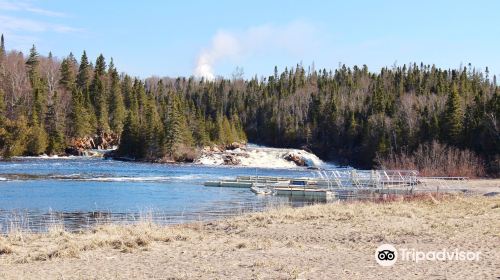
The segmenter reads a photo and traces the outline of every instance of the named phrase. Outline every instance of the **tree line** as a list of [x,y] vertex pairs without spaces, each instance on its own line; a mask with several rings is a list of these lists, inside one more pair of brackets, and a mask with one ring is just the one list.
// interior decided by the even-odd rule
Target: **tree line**
[[116,135],[121,141],[117,154],[139,160],[152,160],[164,157],[175,160],[192,160],[194,148],[212,144],[223,145],[247,140],[241,121],[235,112],[226,112],[222,109],[206,112],[189,99],[181,88],[165,85],[163,79],[151,78],[145,81],[119,73],[111,59],[108,65],[103,55],[99,55],[93,65],[84,50],[79,63],[72,53],[61,60],[55,58],[50,54],[46,57],[40,56],[34,45],[26,57],[19,51],[6,52],[2,34],[0,53],[0,151],[2,156],[6,158],[19,155],[62,154],[74,139],[110,134]]
[[212,81],[190,77],[167,78],[152,77],[141,80],[118,72],[111,59],[108,65],[101,54],[92,65],[84,51],[78,63],[72,53],[60,61],[50,55],[41,57],[33,46],[28,57],[17,51],[6,52],[2,39],[0,67],[0,146],[4,156],[61,152],[71,138],[104,133],[121,135],[119,153],[139,159],[166,157],[185,158],[193,148],[213,144],[226,144],[235,141],[248,141],[279,147],[303,147],[313,151],[323,158],[364,168],[388,165],[396,159],[404,158],[415,161],[414,155],[437,145],[453,149],[453,154],[468,153],[487,173],[497,176],[500,172],[500,90],[495,76],[491,77],[487,67],[483,72],[468,65],[453,69],[442,69],[433,65],[413,64],[383,68],[376,72],[369,71],[366,65],[350,67],[341,64],[336,70],[317,69],[300,65],[280,71],[275,67],[273,74],[267,77],[254,77],[246,80],[237,75],[229,79],[220,77]]

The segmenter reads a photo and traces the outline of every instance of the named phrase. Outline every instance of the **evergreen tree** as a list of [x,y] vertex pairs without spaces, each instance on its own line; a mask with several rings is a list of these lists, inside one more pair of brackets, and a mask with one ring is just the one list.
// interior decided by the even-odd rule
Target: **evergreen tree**
[[31,118],[30,123],[31,127],[29,131],[29,140],[27,146],[27,153],[30,155],[38,155],[44,153],[47,146],[47,135],[44,128],[42,117],[44,113],[44,100],[45,102],[43,87],[38,72],[39,60],[39,56],[34,45],[32,46],[29,57],[26,63],[33,93],[33,105],[31,109]]
[[168,118],[166,122],[165,129],[165,142],[166,150],[171,157],[178,145],[183,144],[184,146],[191,147],[193,144],[193,140],[191,132],[188,128],[185,118],[182,113],[180,101],[179,101],[177,96],[175,96],[169,109]]
[[90,83],[91,67],[89,63],[88,58],[86,54],[86,51],[83,51],[83,53],[81,57],[80,64],[77,76],[77,85],[78,89],[82,92],[84,99],[84,103],[87,110],[92,110],[91,106],[90,89],[89,91]]
[[32,126],[29,130],[27,148],[27,154],[36,156],[37,155],[43,154],[46,150],[48,143],[47,134],[42,126],[38,125],[34,126]]
[[[124,102],[120,86],[120,82],[117,71],[114,67],[110,66],[109,72],[111,76],[111,86],[109,110],[110,114],[110,126],[112,131],[121,136],[123,129],[123,123],[125,119],[126,115],[126,111]],[[112,66],[112,60],[110,64]]]
[[90,81],[90,67],[86,53],[86,51],[83,51],[83,53],[81,57],[80,63],[77,80],[77,84],[80,90],[84,91],[88,88]]
[[36,49],[35,45],[34,44],[30,50],[30,54],[26,62],[27,67],[28,71],[28,74],[32,88],[34,88],[39,85],[38,84],[39,75],[38,75],[39,55]]
[[117,151],[119,155],[132,157],[137,159],[144,154],[143,149],[143,143],[140,142],[139,126],[137,112],[132,110],[128,114],[127,118],[124,125],[123,132],[122,132],[120,145]]
[[0,62],[1,60],[5,55],[6,53],[5,47],[4,36],[5,35],[1,34],[0,43]]
[[210,143],[210,139],[209,134],[207,128],[206,121],[202,113],[198,110],[196,114],[195,121],[195,125],[192,130],[192,132],[195,142],[197,146],[204,146],[209,144]]
[[[65,142],[64,135],[60,127],[61,123],[58,118],[55,104],[57,101],[53,101],[48,107],[46,115],[46,130],[48,135],[48,139],[47,154],[58,154],[64,152],[65,146]],[[57,100],[57,91],[52,99]]]
[[69,133],[72,137],[79,138],[90,135],[92,133],[91,118],[90,114],[87,110],[84,103],[85,99],[81,90],[73,87],[72,93],[71,108],[70,122],[67,127],[71,130]]
[[7,119],[2,127],[0,127],[0,146],[0,150],[3,158],[8,158],[15,156],[22,155],[26,150],[26,144],[28,140],[29,129],[27,125],[27,119],[22,115],[16,120],[12,121]]
[[59,84],[65,88],[66,90],[71,91],[74,86],[75,86],[76,82],[76,62],[74,58],[72,53],[70,53],[70,55],[62,60],[60,68],[60,77]]
[[446,108],[444,114],[445,128],[444,135],[444,139],[449,142],[453,144],[459,144],[461,140],[461,136],[463,124],[463,113],[461,108],[461,104],[460,97],[458,94],[458,90],[456,85],[454,84],[448,96],[446,104]]
[[95,69],[95,75],[100,77],[101,76],[105,75],[106,67],[105,59],[103,55],[101,53],[96,60]]
[[97,128],[99,132],[109,132],[109,118],[108,111],[107,94],[105,86],[105,61],[102,54],[96,59],[96,65],[94,73],[94,77],[91,88],[91,92],[92,96],[91,100],[95,109],[97,121]]
[[164,129],[160,118],[157,109],[155,101],[151,95],[147,101],[146,105],[145,122],[145,137],[144,142],[146,153],[145,158],[154,159],[158,157],[163,154],[163,137]]

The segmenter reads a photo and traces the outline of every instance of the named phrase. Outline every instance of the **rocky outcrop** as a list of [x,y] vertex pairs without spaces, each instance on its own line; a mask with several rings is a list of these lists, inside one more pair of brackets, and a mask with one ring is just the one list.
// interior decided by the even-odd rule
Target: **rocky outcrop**
[[232,150],[241,149],[245,149],[246,147],[247,146],[243,143],[234,142],[226,146],[226,150]]
[[70,155],[79,156],[93,156],[93,152],[88,150],[96,150],[94,149],[102,150],[111,149],[119,145],[119,139],[118,135],[111,133],[103,133],[99,135],[80,137],[82,138],[73,138],[70,143],[70,144],[65,150],[66,154]]
[[285,160],[293,162],[298,166],[306,166],[306,162],[305,161],[302,157],[298,155],[293,153],[290,153],[284,157]]
[[119,136],[113,133],[104,133],[94,138],[94,143],[96,147],[96,149],[110,149],[114,147],[114,146],[118,146],[119,142]]
[[238,155],[229,154],[225,154],[221,156],[224,162],[224,165],[238,165],[242,162],[241,161],[237,156]]

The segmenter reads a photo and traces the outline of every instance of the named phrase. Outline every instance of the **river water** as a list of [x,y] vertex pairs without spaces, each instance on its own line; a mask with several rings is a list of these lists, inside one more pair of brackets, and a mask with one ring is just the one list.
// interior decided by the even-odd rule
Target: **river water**
[[281,176],[288,177],[315,176],[314,171],[301,168],[261,168],[193,165],[176,165],[124,162],[91,158],[73,158],[60,159],[22,158],[0,162],[0,232],[7,232],[16,229],[39,231],[45,231],[53,224],[62,225],[69,230],[76,230],[90,227],[96,224],[109,222],[126,223],[144,220],[165,224],[210,220],[251,211],[256,211],[283,204],[301,205],[300,202],[291,201],[287,198],[271,196],[256,196],[247,189],[203,187],[203,182],[208,180],[225,179],[241,175]]

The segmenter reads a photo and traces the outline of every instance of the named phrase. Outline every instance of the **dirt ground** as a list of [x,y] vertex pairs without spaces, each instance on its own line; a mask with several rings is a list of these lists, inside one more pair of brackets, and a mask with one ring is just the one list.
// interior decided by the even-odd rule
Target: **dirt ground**
[[496,192],[500,192],[500,179],[470,179],[472,180],[468,180],[468,185],[470,189],[477,192],[482,194],[487,193]]
[[[455,196],[450,198],[422,197],[411,201],[338,203],[297,208],[280,208],[214,222],[165,227],[145,222],[137,225],[105,225],[90,231],[79,233],[69,233],[60,228],[54,228],[49,233],[37,234],[14,232],[0,238],[0,279],[7,279],[500,279],[500,196],[487,197],[483,196],[466,197]],[[375,260],[375,249],[383,243],[392,244],[398,249],[405,248],[420,251],[456,250],[480,252],[480,259],[476,261],[422,261],[418,263],[398,259],[392,267],[381,267]]]

